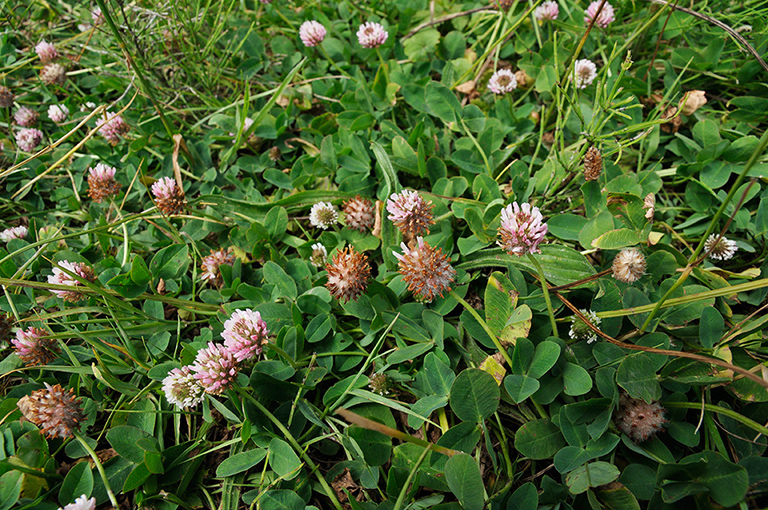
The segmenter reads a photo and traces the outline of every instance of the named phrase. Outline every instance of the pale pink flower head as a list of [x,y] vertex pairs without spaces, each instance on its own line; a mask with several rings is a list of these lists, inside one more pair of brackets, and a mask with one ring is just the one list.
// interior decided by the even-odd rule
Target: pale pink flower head
[[185,367],[172,369],[163,380],[162,385],[162,389],[169,403],[173,404],[182,409],[195,407],[202,402],[204,390],[202,386],[197,381],[189,366],[183,366]]
[[43,136],[43,132],[35,128],[24,128],[17,132],[15,136],[18,148],[25,152],[31,152],[42,142]]
[[430,301],[437,295],[443,296],[443,292],[450,291],[456,272],[446,255],[442,253],[442,249],[429,246],[421,237],[417,237],[417,246],[411,249],[404,243],[400,243],[404,254],[392,253],[399,261],[399,271],[409,285],[409,289],[422,300]]
[[54,267],[51,274],[47,279],[48,283],[57,285],[70,286],[72,290],[52,290],[50,291],[67,302],[78,302],[86,297],[77,289],[81,289],[83,285],[75,278],[63,270],[63,268],[76,275],[81,279],[92,283],[96,278],[94,270],[89,266],[83,263],[66,261],[59,261],[58,267]]
[[591,2],[588,8],[585,12],[585,16],[584,18],[585,24],[589,25],[595,17],[597,15],[597,18],[595,22],[596,25],[602,28],[606,28],[615,18],[614,8],[606,1],[598,16],[597,12],[601,2],[600,0],[596,0]]
[[55,60],[60,56],[54,45],[45,41],[46,40],[40,40],[42,41],[35,46],[35,51],[39,58],[42,63],[45,64],[49,63]]
[[597,69],[595,64],[591,61],[587,59],[580,59],[575,62],[574,67],[574,71],[575,83],[577,88],[583,89],[592,84],[592,83],[597,76]]
[[389,213],[388,219],[392,221],[402,233],[417,236],[429,232],[429,225],[434,224],[434,220],[432,210],[433,206],[432,202],[427,202],[415,191],[405,190],[400,193],[392,194],[388,200],[386,208]]
[[88,194],[91,199],[100,204],[104,200],[119,193],[120,185],[115,179],[116,169],[108,165],[99,162],[94,168],[90,168],[87,179],[89,186]]
[[159,210],[166,215],[175,215],[182,212],[186,206],[186,201],[184,193],[177,184],[176,180],[170,177],[163,177],[154,183],[151,188],[151,191],[154,196],[155,202]]
[[225,250],[223,248],[215,251],[211,249],[211,254],[203,258],[201,265],[202,273],[201,279],[209,282],[214,285],[220,286],[223,282],[220,267],[222,264],[232,266],[235,262],[235,256],[231,248]]
[[64,105],[49,105],[47,112],[50,119],[57,124],[66,121],[70,112],[68,108]]
[[534,14],[537,20],[542,21],[556,20],[559,14],[559,7],[556,1],[550,1],[552,0],[544,2],[535,9]]
[[233,354],[228,348],[223,345],[209,342],[208,347],[199,351],[191,369],[194,373],[194,377],[208,394],[220,394],[231,386],[239,370],[238,364]]
[[538,207],[533,207],[528,203],[519,204],[515,202],[502,210],[500,227],[497,232],[501,238],[499,245],[511,255],[522,256],[528,253],[540,253],[538,246],[548,231],[547,224],[543,221],[543,217]]
[[121,115],[106,112],[106,120],[100,119],[98,123],[98,132],[107,139],[110,144],[115,145],[119,142],[121,137],[131,129],[125,122]]
[[95,6],[91,12],[91,16],[93,25],[96,26],[100,25],[105,22],[105,18],[99,6]]
[[619,401],[619,405],[614,415],[614,420],[619,430],[627,435],[636,443],[646,441],[664,429],[664,425],[669,421],[665,418],[666,410],[657,400],[649,404],[643,400],[630,397],[626,395],[622,395]]
[[95,497],[88,499],[85,494],[83,494],[73,502],[58,510],[95,510],[96,506],[96,501]]
[[37,112],[25,106],[20,106],[14,114],[14,119],[17,124],[22,127],[30,127],[34,126],[37,121],[39,116]]
[[17,406],[27,420],[42,428],[42,432],[51,438],[60,438],[65,439],[73,436],[78,424],[85,418],[79,402],[77,401],[73,390],[65,391],[58,383],[53,387],[46,383],[44,388],[33,392],[29,395],[23,397],[17,402]]
[[507,69],[502,69],[495,72],[489,80],[487,85],[489,90],[498,95],[505,94],[514,90],[517,86],[517,81],[513,72]]
[[357,33],[359,44],[365,48],[376,48],[385,43],[388,38],[388,33],[381,24],[374,22],[367,22],[359,26]]
[[[245,133],[249,130],[253,123],[253,119],[246,117],[243,122],[243,128],[242,132]],[[237,133],[233,132],[229,132],[230,136],[235,137],[235,140],[233,140],[233,143],[237,142],[236,141],[236,137]]]
[[242,310],[237,309],[232,315],[224,324],[224,330],[221,335],[224,340],[224,344],[233,355],[238,362],[242,362],[260,354],[264,345],[268,342],[269,331],[259,312],[250,309]]
[[48,335],[47,331],[41,328],[34,327],[30,327],[26,330],[18,330],[16,334],[16,338],[11,340],[12,344],[17,355],[27,366],[34,366],[45,365],[51,362],[55,359],[55,352],[58,351],[57,345],[55,339],[46,338],[42,338]]
[[313,47],[319,45],[324,39],[327,33],[325,27],[317,21],[313,20],[307,20],[300,26],[299,33],[300,39],[306,47]]
[[13,239],[22,239],[26,237],[28,233],[28,228],[24,226],[16,226],[3,230],[0,234],[0,241],[7,242]]

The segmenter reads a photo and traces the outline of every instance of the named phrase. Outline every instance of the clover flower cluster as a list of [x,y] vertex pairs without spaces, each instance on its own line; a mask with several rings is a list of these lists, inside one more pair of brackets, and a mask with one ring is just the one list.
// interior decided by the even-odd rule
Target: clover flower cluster
[[303,22],[299,29],[299,36],[303,44],[307,47],[313,47],[319,45],[324,39],[327,32],[324,26],[320,23],[314,20],[310,20]]
[[163,381],[162,388],[168,402],[182,409],[194,407],[201,403],[205,393],[217,395],[230,388],[243,364],[258,356],[268,341],[269,331],[259,312],[248,309],[244,310],[237,309],[224,324],[224,330],[221,335],[224,340],[223,344],[209,342],[207,347],[199,351],[193,364],[171,370]]
[[23,397],[17,402],[17,406],[23,414],[24,418],[41,428],[43,433],[52,438],[60,438],[65,439],[73,436],[78,424],[85,418],[80,403],[75,399],[74,390],[65,391],[59,384],[52,386],[45,382],[45,388],[33,392],[29,395]]
[[366,22],[359,26],[357,33],[357,37],[360,45],[365,48],[376,48],[385,43],[388,38],[388,33],[384,27],[380,24],[375,22]]
[[669,421],[665,419],[666,411],[657,401],[648,403],[641,399],[633,398],[626,395],[621,395],[618,407],[614,415],[614,420],[619,430],[627,435],[636,443],[643,442],[651,438],[656,434],[664,429],[664,425]]
[[[569,333],[570,338],[577,340],[586,340],[588,344],[597,341],[597,335],[593,329],[591,328],[576,315],[571,318],[572,324]],[[594,311],[583,309],[579,311],[582,313],[592,326],[597,327],[601,324],[602,320]]]
[[8,242],[14,239],[21,239],[25,238],[28,234],[28,227],[21,225],[20,226],[12,227],[6,229],[0,232],[0,241],[4,242]]
[[70,112],[68,108],[64,105],[58,104],[60,105],[50,105],[47,110],[48,116],[52,121],[58,124],[66,121]]
[[597,67],[593,62],[587,59],[580,59],[575,62],[574,67],[574,75],[576,87],[580,89],[583,89],[592,84],[597,75]]
[[202,272],[201,279],[210,283],[216,286],[221,286],[223,282],[220,266],[223,264],[232,266],[235,262],[235,257],[232,248],[226,249],[211,250],[211,254],[203,258],[201,265]]
[[556,1],[549,0],[544,2],[537,7],[534,11],[534,15],[538,21],[547,21],[556,20],[559,14],[559,7]]
[[88,194],[91,199],[100,204],[104,200],[119,193],[120,185],[115,179],[116,169],[108,165],[99,162],[94,168],[89,168],[87,179],[89,186]]
[[707,239],[705,243],[704,249],[710,258],[715,260],[724,261],[731,259],[739,248],[735,242],[717,234],[711,234]]
[[415,191],[405,190],[400,193],[392,194],[390,198],[387,202],[386,208],[389,213],[388,219],[393,222],[403,234],[418,236],[429,232],[429,225],[434,224],[433,214],[432,212],[433,206],[432,202],[427,202]]
[[20,106],[14,114],[14,119],[15,123],[21,127],[33,127],[37,122],[39,115],[37,112],[26,106]]
[[513,72],[505,68],[495,72],[490,79],[487,86],[489,90],[498,95],[503,95],[517,88],[517,80]]
[[19,329],[16,334],[16,338],[11,341],[15,352],[20,359],[28,366],[36,366],[48,364],[55,359],[58,348],[54,339],[48,338],[44,338],[49,335],[44,329],[35,327],[30,327],[25,330]]
[[130,128],[121,115],[108,112],[106,112],[106,118],[98,122],[98,132],[112,145],[116,145],[120,140],[124,134],[128,132]]
[[[58,266],[53,268],[52,273],[47,279],[48,283],[58,285],[71,287],[71,290],[57,289],[52,289],[50,291],[65,301],[74,303],[86,298],[79,289],[83,289],[83,285],[80,280],[91,282],[95,281],[96,277],[94,270],[89,266],[80,262],[73,262],[64,260],[58,263]],[[79,281],[73,274],[80,278]]]
[[57,509],[60,510],[95,510],[96,506],[96,501],[95,496],[89,499],[84,493],[72,503],[68,504],[62,508]]
[[528,203],[519,204],[515,202],[502,210],[501,215],[501,221],[498,233],[501,239],[499,245],[511,255],[522,256],[528,253],[540,253],[538,246],[548,231],[547,224],[543,221],[543,217],[538,207],[533,207]]
[[404,243],[400,244],[404,254],[394,252],[394,256],[399,260],[399,271],[409,285],[408,289],[424,301],[430,301],[437,295],[443,296],[443,292],[450,291],[456,274],[455,270],[450,264],[449,258],[443,253],[441,248],[435,248],[426,243],[421,236],[416,238],[416,246],[410,248]]
[[180,214],[186,206],[186,200],[184,192],[178,185],[175,179],[168,177],[163,177],[157,181],[150,187],[157,207],[162,213],[169,216]]
[[328,202],[320,202],[313,205],[311,209],[309,219],[312,226],[326,230],[338,222],[338,212],[332,204]]
[[615,20],[615,12],[613,6],[607,2],[604,3],[602,10],[598,13],[598,9],[600,8],[601,0],[596,0],[592,1],[585,12],[584,22],[588,25],[595,19],[595,25],[605,28]]

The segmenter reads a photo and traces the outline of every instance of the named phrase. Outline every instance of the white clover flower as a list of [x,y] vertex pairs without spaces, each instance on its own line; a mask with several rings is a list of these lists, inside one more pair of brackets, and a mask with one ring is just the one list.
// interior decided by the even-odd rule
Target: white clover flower
[[319,202],[312,206],[309,217],[311,225],[326,230],[338,222],[338,212],[332,204],[327,202]]

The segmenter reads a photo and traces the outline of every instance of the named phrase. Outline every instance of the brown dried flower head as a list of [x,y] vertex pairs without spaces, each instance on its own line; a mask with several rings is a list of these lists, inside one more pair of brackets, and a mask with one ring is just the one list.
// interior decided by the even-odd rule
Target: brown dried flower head
[[177,184],[176,180],[170,177],[163,177],[152,185],[151,190],[155,200],[158,209],[164,214],[170,216],[180,214],[186,206],[186,201],[184,192]]
[[17,356],[28,366],[35,366],[46,365],[55,359],[55,353],[59,350],[55,339],[43,338],[48,336],[48,332],[41,328],[31,327],[26,330],[18,330],[16,336],[12,341]]
[[110,197],[118,194],[121,186],[115,179],[116,169],[100,162],[95,168],[90,168],[88,173],[87,180],[89,186],[88,195],[95,202],[100,203],[104,200]]
[[432,210],[434,206],[431,201],[427,202],[415,191],[405,190],[400,193],[392,194],[387,202],[386,208],[389,213],[388,219],[392,221],[403,234],[408,234],[416,236],[423,235],[429,231],[429,225],[434,224],[434,220]]
[[679,105],[682,115],[689,116],[696,112],[700,107],[707,103],[705,92],[700,90],[694,90],[686,93],[680,101]]
[[73,432],[77,426],[84,418],[83,412],[79,402],[77,401],[73,390],[66,391],[58,384],[52,387],[46,383],[45,388],[33,392],[29,395],[21,398],[17,404],[23,415],[29,421],[42,428],[42,432],[51,438],[60,438],[64,439],[74,436]]
[[7,87],[0,85],[0,108],[9,108],[13,106],[14,96],[13,92]]
[[600,150],[593,146],[592,145],[587,151],[584,157],[584,176],[586,181],[594,181],[598,179],[603,169],[603,163]]
[[336,253],[331,264],[326,264],[326,269],[328,273],[328,279],[326,286],[334,297],[343,302],[357,299],[367,289],[367,282],[370,276],[370,267],[365,254],[358,253],[353,247],[348,245],[345,249]]
[[666,410],[658,402],[648,403],[641,399],[632,398],[623,394],[620,398],[618,408],[614,414],[614,420],[618,428],[636,443],[642,442],[647,440],[654,436],[659,431],[663,430],[663,425],[668,422],[665,418]]
[[371,200],[362,197],[358,195],[354,198],[343,203],[343,210],[346,220],[346,225],[350,228],[363,232],[373,227],[375,220],[375,212]]
[[500,10],[506,11],[510,9],[515,0],[490,0],[490,5],[492,8],[496,8]]
[[621,251],[615,258],[612,265],[612,270],[614,278],[626,283],[632,283],[638,280],[645,273],[646,265],[646,261],[644,255],[637,248],[629,248]]
[[416,246],[412,249],[402,243],[403,255],[394,252],[395,257],[399,260],[399,271],[409,285],[409,289],[420,298],[430,302],[437,295],[443,296],[443,292],[450,291],[456,272],[447,256],[443,253],[441,248],[435,248],[428,245],[422,238],[418,236]]

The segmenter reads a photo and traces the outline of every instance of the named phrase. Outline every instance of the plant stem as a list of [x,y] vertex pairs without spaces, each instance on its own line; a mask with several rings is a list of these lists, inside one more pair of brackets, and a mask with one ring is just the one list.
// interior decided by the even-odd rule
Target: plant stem
[[528,253],[528,258],[536,267],[538,272],[543,294],[549,315],[554,337],[559,338],[557,330],[557,326],[551,301],[548,288],[548,284],[546,280],[542,266],[536,258],[530,253]]
[[72,431],[75,437],[89,454],[93,460],[103,482],[110,501],[114,508],[120,508],[114,494],[111,489],[106,473],[100,460],[95,452],[81,435],[76,431]]
[[496,335],[492,332],[486,322],[471,305],[470,305],[460,296],[453,290],[449,290],[449,295],[458,301],[478,322],[491,339],[498,350],[502,355],[511,370],[512,365],[512,361],[507,351],[498,339]]

